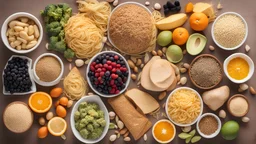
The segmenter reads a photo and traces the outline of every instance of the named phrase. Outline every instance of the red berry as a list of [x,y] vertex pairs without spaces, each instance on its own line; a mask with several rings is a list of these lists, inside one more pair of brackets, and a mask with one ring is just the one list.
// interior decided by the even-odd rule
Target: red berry
[[95,66],[96,64],[96,62],[92,62],[91,66],[92,65]]
[[104,64],[104,68],[108,68],[108,64]]
[[112,70],[112,66],[108,66],[107,70],[108,68],[108,70]]
[[101,81],[103,79],[100,77],[98,77],[98,81]]
[[104,66],[102,64],[98,64],[98,67],[101,68]]
[[112,71],[112,73],[116,73],[116,68],[114,68],[110,71]]
[[95,69],[91,64],[90,69],[91,71],[95,71]]
[[99,69],[99,67],[98,63],[97,65],[95,65],[96,70],[98,67]]
[[115,55],[114,58],[116,60],[120,59],[119,58],[118,55]]
[[94,82],[96,86],[97,85],[100,83],[97,81]]
[[107,63],[107,64],[111,64],[112,62],[108,60]]
[[116,67],[116,63],[114,62],[111,63],[112,67]]
[[114,85],[114,80],[111,80],[110,83],[110,85]]
[[95,77],[99,77],[100,75],[100,73],[95,73]]
[[117,79],[118,77],[119,76],[115,74],[111,74],[111,78],[113,79]]
[[127,68],[121,67],[120,69],[122,72],[126,72],[127,70]]
[[115,93],[116,94],[120,93],[120,91],[118,90],[116,90]]
[[115,93],[115,89],[112,88],[110,92],[112,94],[114,94]]
[[100,76],[104,76],[104,72],[100,72]]
[[102,71],[105,72],[106,72],[106,68],[102,68]]
[[117,64],[116,67],[119,68],[122,66],[119,64]]

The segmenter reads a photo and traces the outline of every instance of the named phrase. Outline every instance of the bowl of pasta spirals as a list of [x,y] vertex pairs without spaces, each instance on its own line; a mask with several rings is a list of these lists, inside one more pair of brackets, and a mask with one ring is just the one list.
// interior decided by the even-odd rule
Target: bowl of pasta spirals
[[201,97],[199,93],[195,90],[191,88],[187,87],[181,87],[174,90],[170,94],[167,99],[165,109],[166,107],[166,112],[167,116],[171,122],[172,121],[175,125],[182,127],[190,126],[196,123],[202,114],[203,110],[203,102]]

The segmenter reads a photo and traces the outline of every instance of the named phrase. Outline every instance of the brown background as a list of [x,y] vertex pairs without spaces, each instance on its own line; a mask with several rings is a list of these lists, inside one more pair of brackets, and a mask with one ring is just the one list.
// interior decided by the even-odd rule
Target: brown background
[[[69,120],[71,109],[69,109],[67,117],[65,118],[68,124],[68,128],[66,134],[67,140],[63,140],[59,137],[54,137],[49,134],[46,139],[37,139],[37,131],[40,127],[38,120],[39,115],[35,114],[34,122],[31,128],[26,132],[22,134],[15,134],[6,129],[1,118],[0,117],[0,144],[13,144],[17,143],[24,144],[35,144],[37,143],[42,144],[63,143],[67,144],[76,143],[80,143],[73,135],[69,125]],[[42,23],[43,27],[44,27],[39,11],[43,9],[47,4],[65,2],[69,4],[73,7],[73,11],[77,12],[75,0],[25,0],[0,0],[0,23],[1,25],[8,16],[16,12],[21,12],[21,11],[30,13],[36,16]],[[249,33],[247,41],[245,43],[251,47],[251,51],[247,54],[250,56],[256,61],[256,52],[255,48],[256,42],[255,38],[256,36],[255,28],[256,22],[256,10],[255,12],[256,1],[252,0],[222,0],[223,8],[218,14],[228,11],[233,11],[241,14],[247,22],[249,27]],[[230,141],[223,140],[220,135],[213,139],[207,140],[203,139],[199,142],[203,144],[207,143],[212,144],[227,144],[225,143],[234,144],[252,144],[256,143],[256,114],[255,116],[256,105],[255,96],[252,96],[248,91],[243,94],[249,99],[250,105],[250,110],[247,116],[252,120],[247,124],[242,123],[240,118],[235,118],[228,114],[226,119],[221,121],[224,122],[230,119],[237,120],[240,124],[240,133],[236,140]],[[208,39],[207,46],[202,53],[210,53],[218,57],[221,62],[232,53],[239,52],[245,52],[244,45],[239,49],[234,51],[225,51],[219,48],[213,43],[210,32],[211,24],[204,32]],[[8,96],[0,95],[0,113],[1,117],[4,109],[8,104],[14,101],[22,101],[27,102],[29,96]],[[5,64],[9,58],[14,53],[7,49],[0,40],[0,69],[3,70]],[[45,45],[47,41],[46,35],[44,32],[44,37],[39,47],[34,51],[26,55],[34,60],[41,54],[46,52]],[[219,86],[226,84],[231,88],[231,95],[237,93],[238,85],[234,84],[225,77],[224,78]],[[136,142],[129,142],[132,143],[156,143],[156,141],[152,138],[151,129],[147,132],[148,138],[147,142],[144,142],[142,138]],[[108,140],[110,135],[114,133],[114,131],[109,131],[105,138],[101,143],[110,143]],[[256,88],[256,80],[255,82],[256,75],[254,74],[252,79],[248,83]],[[172,143],[175,144],[181,144],[186,142],[176,137]],[[183,61],[190,63],[194,57],[190,56],[187,54]],[[65,75],[68,73],[69,65],[67,61],[63,59],[65,66]],[[42,91],[49,92],[50,88],[45,88],[37,86],[38,91]],[[215,46],[216,50],[212,53],[208,49],[209,44]],[[216,7],[217,0],[209,1],[211,0],[201,0],[209,3],[213,2],[215,9]],[[181,0],[182,11],[184,11],[183,7],[187,2],[187,0]],[[124,143],[121,137],[119,140],[113,143]],[[184,26],[192,33],[187,22]],[[189,81],[186,86],[195,88]],[[80,69],[83,75],[86,67],[79,68]],[[153,0],[149,0],[151,4],[149,8],[153,6],[154,2]],[[150,117],[151,121],[155,123],[157,119]],[[166,0],[160,0],[161,5],[162,4],[166,3]],[[147,0],[137,0],[143,4]],[[212,112],[205,107],[204,112]],[[157,97],[157,93],[152,93],[156,99]],[[192,0],[193,3],[200,1],[198,0]],[[0,92],[2,92],[2,84],[0,87]],[[180,128],[176,127],[179,134]],[[127,0],[119,0],[121,3]],[[226,103],[222,108],[226,109]],[[136,87],[134,84],[129,87]],[[164,103],[165,99],[159,103]],[[186,73],[184,76],[189,77]],[[203,93],[200,89],[199,93]],[[110,110],[109,106],[106,102],[106,104]],[[58,55],[62,58],[64,56]],[[218,114],[218,111],[214,113]]]

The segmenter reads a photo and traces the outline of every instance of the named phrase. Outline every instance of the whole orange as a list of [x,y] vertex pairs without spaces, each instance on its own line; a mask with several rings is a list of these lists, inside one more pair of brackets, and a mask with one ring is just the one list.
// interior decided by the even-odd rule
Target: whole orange
[[56,112],[57,116],[64,118],[66,117],[67,112],[65,108],[63,106],[59,105],[58,105],[56,109]]
[[38,138],[45,138],[48,134],[48,128],[45,126],[41,127],[38,131],[37,136],[38,134]]
[[189,35],[188,31],[184,28],[182,27],[178,27],[180,28],[176,28],[173,32],[173,42],[178,45],[182,45],[186,43],[188,39]]
[[190,17],[190,21],[189,19],[190,25],[190,26],[193,30],[198,31],[202,31],[207,28],[209,20],[208,21],[208,17],[203,13],[199,13],[200,12],[196,13],[193,13]]

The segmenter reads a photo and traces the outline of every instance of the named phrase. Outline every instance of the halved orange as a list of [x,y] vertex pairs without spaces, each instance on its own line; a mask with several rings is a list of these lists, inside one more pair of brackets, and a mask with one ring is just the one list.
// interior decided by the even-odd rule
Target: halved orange
[[66,131],[67,127],[67,123],[66,122],[63,118],[59,117],[55,117],[51,119],[48,123],[47,128],[48,126],[48,130],[52,135],[56,136],[60,136],[63,135]]
[[39,113],[44,113],[46,112],[51,108],[52,104],[52,99],[49,94],[48,94],[44,92],[36,92],[34,93],[30,96],[30,97],[28,102],[30,107],[34,112]]

